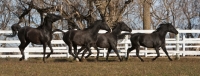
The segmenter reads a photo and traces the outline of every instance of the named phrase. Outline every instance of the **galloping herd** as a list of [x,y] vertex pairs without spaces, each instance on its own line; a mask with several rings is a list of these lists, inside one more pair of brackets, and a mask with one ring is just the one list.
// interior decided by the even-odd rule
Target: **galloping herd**
[[[5,36],[11,37],[15,36],[17,34],[19,39],[21,43],[19,46],[19,49],[21,52],[22,57],[18,60],[22,61],[25,58],[24,51],[27,46],[30,42],[35,44],[39,44],[43,45],[43,60],[45,63],[45,59],[50,57],[50,56],[53,52],[52,46],[51,45],[51,41],[53,36],[52,34],[57,31],[62,32],[63,36],[63,41],[67,44],[69,48],[69,52],[74,58],[74,59],[78,58],[81,62],[85,54],[88,50],[89,54],[85,57],[88,58],[92,53],[90,47],[94,47],[97,51],[97,55],[96,59],[98,60],[99,56],[99,51],[98,47],[104,48],[108,48],[107,57],[106,55],[106,60],[108,60],[109,54],[113,49],[115,53],[116,53],[120,61],[122,61],[122,59],[119,55],[118,51],[117,50],[117,43],[118,37],[121,33],[121,31],[127,31],[126,35],[130,35],[131,37],[130,39],[132,46],[131,48],[127,49],[127,56],[126,60],[128,59],[129,55],[129,54],[132,50],[136,49],[136,54],[139,59],[143,62],[144,61],[139,55],[139,51],[140,46],[148,47],[149,48],[153,48],[156,50],[157,56],[151,60],[155,60],[160,56],[159,51],[160,46],[168,57],[168,58],[171,62],[172,60],[169,56],[165,46],[165,35],[169,32],[176,34],[178,34],[178,32],[171,23],[166,23],[160,24],[158,28],[153,32],[151,34],[137,33],[131,34],[132,29],[127,26],[124,22],[117,22],[112,25],[116,26],[112,29],[108,26],[106,22],[102,20],[98,20],[91,24],[89,27],[82,30],[73,30],[73,29],[66,32],[64,32],[60,29],[56,29],[52,31],[52,23],[58,20],[63,19],[62,16],[53,14],[47,14],[45,18],[44,19],[44,23],[42,23],[39,27],[35,28],[34,28],[27,26],[21,28],[19,25],[14,25],[11,27],[13,32],[13,35],[7,35]],[[46,46],[48,45],[51,51],[47,56],[48,57],[45,57],[46,51]],[[103,34],[98,34],[98,33],[100,29],[106,30],[108,32]],[[77,55],[83,50],[84,50],[80,59]],[[78,51],[77,50],[77,46],[83,46]],[[72,52],[72,47],[74,48],[74,52]],[[18,33],[15,32],[18,31]]]

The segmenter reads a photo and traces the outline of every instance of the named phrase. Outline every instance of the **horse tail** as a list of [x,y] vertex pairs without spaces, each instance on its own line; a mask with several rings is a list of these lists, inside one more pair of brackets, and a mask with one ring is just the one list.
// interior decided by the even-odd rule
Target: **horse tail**
[[18,23],[17,24],[13,24],[11,27],[12,31],[12,35],[3,35],[7,37],[12,37],[16,36],[18,30],[19,31],[21,29],[21,25],[20,27]]
[[124,39],[126,35],[131,35],[131,33],[123,33],[119,35],[118,34],[118,39]]
[[59,31],[57,32],[62,32],[64,35],[65,32],[59,29],[55,29],[51,32],[53,33]]

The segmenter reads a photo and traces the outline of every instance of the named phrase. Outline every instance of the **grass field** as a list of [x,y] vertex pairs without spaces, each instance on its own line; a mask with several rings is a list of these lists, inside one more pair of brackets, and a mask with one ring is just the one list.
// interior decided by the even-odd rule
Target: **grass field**
[[167,58],[163,57],[158,58],[156,61],[152,62],[150,58],[144,58],[145,62],[140,62],[138,58],[134,57],[129,57],[131,58],[127,61],[119,62],[117,58],[113,57],[109,61],[105,61],[105,58],[100,58],[100,61],[95,61],[95,58],[92,57],[82,62],[78,62],[71,60],[73,59],[59,58],[51,58],[47,59],[47,63],[43,63],[41,58],[32,58],[27,61],[18,61],[18,59],[12,58],[1,58],[0,61],[0,76],[200,76],[200,57],[183,57],[179,60],[169,61]]

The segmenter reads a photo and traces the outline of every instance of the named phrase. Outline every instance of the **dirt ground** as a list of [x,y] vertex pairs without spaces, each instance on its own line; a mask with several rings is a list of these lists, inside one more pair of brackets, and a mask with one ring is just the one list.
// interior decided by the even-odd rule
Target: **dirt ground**
[[130,57],[129,61],[124,61],[120,62],[117,57],[110,57],[108,62],[104,59],[106,58],[100,58],[100,60],[96,62],[95,58],[91,57],[87,59],[82,62],[77,62],[72,59],[60,58],[50,58],[46,60],[48,62],[44,63],[43,63],[41,58],[32,58],[26,61],[18,61],[18,58],[0,58],[0,76],[29,76],[27,75],[36,76],[199,76],[200,74],[200,57],[196,56],[197,57],[181,57],[180,60],[176,60],[170,61],[165,57],[161,57],[154,61],[151,61],[152,58],[144,58],[145,62],[141,62],[137,57]]

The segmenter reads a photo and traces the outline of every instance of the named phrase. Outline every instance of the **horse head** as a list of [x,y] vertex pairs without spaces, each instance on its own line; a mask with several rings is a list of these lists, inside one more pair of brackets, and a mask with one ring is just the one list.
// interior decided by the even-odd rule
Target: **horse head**
[[63,18],[63,17],[59,15],[51,14],[47,13],[47,14],[44,20],[46,20],[52,23]]
[[117,22],[117,23],[120,27],[121,30],[124,31],[132,32],[132,29],[129,27],[128,26],[126,23],[122,22]]
[[178,34],[178,32],[175,28],[171,23],[166,23],[168,31],[175,34]]
[[46,29],[48,29],[52,30],[52,23],[63,18],[61,17],[63,16],[52,14],[47,13],[46,17],[45,15],[44,21],[41,25],[41,26],[38,27],[46,27]]
[[112,30],[108,25],[106,21],[98,20],[94,22],[97,26],[100,26],[100,29],[107,30],[105,31],[112,32]]
[[178,34],[178,32],[175,28],[171,23],[164,23],[160,24],[156,30],[153,32],[162,31],[164,32],[165,29],[165,32],[170,32],[176,34]]

